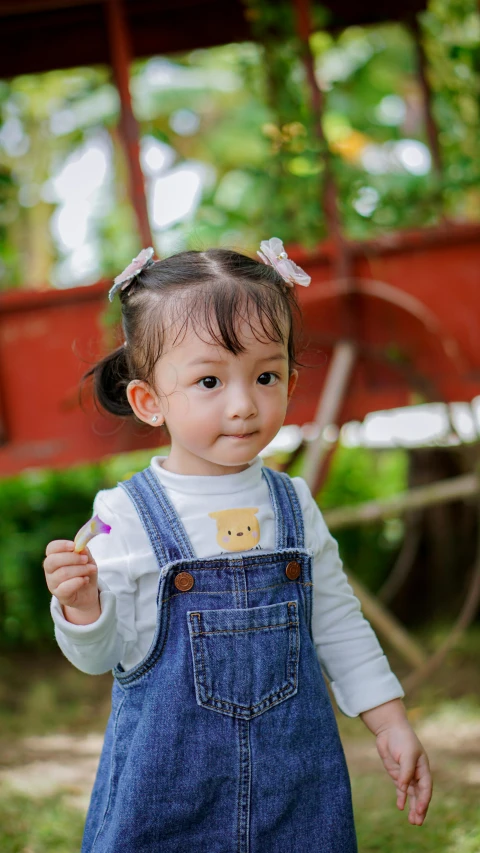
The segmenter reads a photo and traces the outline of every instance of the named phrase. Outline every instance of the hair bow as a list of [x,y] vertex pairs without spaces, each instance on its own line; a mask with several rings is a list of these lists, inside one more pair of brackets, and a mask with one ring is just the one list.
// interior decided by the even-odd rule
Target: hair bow
[[284,249],[283,243],[278,237],[273,237],[267,241],[262,241],[260,245],[260,249],[257,253],[263,262],[268,265],[273,266],[289,287],[293,287],[295,283],[304,286],[308,286],[311,281],[311,277],[302,269],[290,259]]
[[115,277],[113,285],[108,294],[109,300],[112,301],[118,290],[125,290],[135,277],[137,277],[142,271],[155,263],[152,259],[154,252],[153,247],[149,247],[142,250],[122,272]]

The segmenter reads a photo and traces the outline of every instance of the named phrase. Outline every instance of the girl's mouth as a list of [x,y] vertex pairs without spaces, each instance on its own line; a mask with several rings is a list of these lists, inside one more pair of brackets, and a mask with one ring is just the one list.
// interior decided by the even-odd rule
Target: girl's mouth
[[238,439],[245,439],[250,437],[254,435],[254,431],[250,433],[240,434],[229,434],[225,436],[228,437]]

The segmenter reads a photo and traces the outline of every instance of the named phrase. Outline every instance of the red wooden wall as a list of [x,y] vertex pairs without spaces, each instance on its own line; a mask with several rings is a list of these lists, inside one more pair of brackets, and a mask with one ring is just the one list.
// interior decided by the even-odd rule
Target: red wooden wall
[[[358,344],[359,357],[339,420],[362,419],[367,412],[406,404],[413,399],[412,391],[436,401],[470,400],[480,393],[480,226],[465,226],[446,230],[395,234],[374,242],[350,245],[355,275],[353,282],[332,280],[333,254],[327,243],[315,254],[293,253],[313,277],[311,288],[298,288],[304,316],[305,336],[308,346],[301,360],[305,363],[288,415],[288,422],[301,424],[313,419],[334,343],[352,336]],[[12,474],[27,467],[65,466],[136,448],[157,446],[162,440],[161,431],[99,415],[86,400],[83,409],[78,396],[81,376],[102,352],[106,336],[101,321],[110,282],[100,282],[92,286],[60,291],[8,292],[0,297],[0,475]]]

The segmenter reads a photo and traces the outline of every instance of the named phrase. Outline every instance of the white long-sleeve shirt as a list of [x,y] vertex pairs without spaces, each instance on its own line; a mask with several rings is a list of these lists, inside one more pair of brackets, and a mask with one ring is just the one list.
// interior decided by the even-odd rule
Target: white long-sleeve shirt
[[[131,500],[121,486],[99,492],[94,503],[94,510],[112,529],[109,535],[99,535],[88,545],[98,566],[101,610],[100,618],[91,625],[75,625],[67,621],[57,599],[53,597],[51,607],[57,642],[65,655],[78,669],[91,674],[100,674],[120,663],[126,671],[145,658],[153,640],[156,624],[156,599],[159,577],[159,569],[150,543]],[[313,553],[313,637],[320,662],[329,680],[338,705],[347,716],[352,716],[404,695],[401,686],[392,672],[374,633],[362,614],[359,603],[348,584],[339,556],[337,543],[330,534],[304,479],[292,478],[302,509],[305,528],[305,546]],[[257,457],[245,471],[221,476],[189,476],[172,473],[162,467],[163,457],[153,457],[151,468],[164,487],[185,528],[197,558],[208,558],[230,553],[217,540],[217,521],[208,514],[229,510],[252,508],[259,526],[258,537],[249,545],[266,551],[275,549],[275,522],[267,484],[262,475],[262,460]]]

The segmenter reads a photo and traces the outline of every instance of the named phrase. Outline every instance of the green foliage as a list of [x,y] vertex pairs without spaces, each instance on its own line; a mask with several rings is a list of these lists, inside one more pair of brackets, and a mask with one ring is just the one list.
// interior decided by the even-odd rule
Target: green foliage
[[[79,466],[66,472],[50,471],[26,472],[14,478],[0,481],[0,540],[2,544],[2,560],[0,570],[0,646],[28,647],[38,643],[53,643],[53,632],[49,609],[49,596],[42,567],[46,546],[49,541],[61,538],[73,538],[77,530],[91,515],[93,498],[99,489],[110,487],[148,465],[151,457],[151,451],[140,451],[113,457],[96,465]],[[318,499],[321,509],[385,497],[401,491],[406,485],[407,455],[402,451],[383,451],[379,453],[361,448],[338,447],[327,481]],[[383,523],[339,532],[338,537],[342,557],[347,565],[372,589],[378,588],[388,571],[403,534],[401,519],[392,519]]]
[[49,611],[49,595],[46,587],[42,564],[47,543],[53,539],[73,538],[78,528],[90,517],[93,497],[104,481],[100,465],[64,472],[28,472],[18,477],[2,481],[0,485],[0,540],[2,544],[2,558],[0,574],[0,637],[2,642],[19,645],[36,643],[52,637],[52,626]]
[[[407,485],[408,454],[403,450],[393,450],[377,452],[363,448],[349,448],[341,446],[335,452],[327,480],[317,500],[322,510],[335,507],[356,504],[371,500],[386,498],[405,490]],[[340,553],[346,565],[372,590],[378,589],[387,576],[403,536],[403,523],[401,519],[390,519],[383,522],[341,530],[334,534],[339,543]]]
[[[322,202],[326,146],[337,184],[342,222],[347,235],[361,240],[387,230],[434,224],[443,212],[457,219],[480,219],[479,162],[480,15],[475,0],[431,0],[419,20],[427,58],[443,168],[419,174],[399,162],[394,145],[404,140],[427,144],[417,71],[418,59],[412,34],[405,25],[394,24],[349,28],[335,35],[327,30],[329,15],[324,6],[313,4],[314,30],[310,43],[323,104],[322,127],[326,142],[318,138],[292,2],[267,0],[246,0],[246,10],[258,43],[232,44],[168,58],[158,57],[133,63],[131,84],[133,103],[142,137],[151,137],[169,146],[176,167],[196,160],[211,169],[200,203],[192,215],[155,231],[155,244],[161,256],[185,248],[227,245],[254,252],[260,239],[275,233],[286,242],[313,246],[327,234]],[[71,156],[78,153],[87,140],[99,139],[111,146],[115,176],[105,189],[101,205],[93,202],[88,245],[97,257],[97,273],[109,276],[118,272],[139,249],[136,226],[128,196],[128,175],[118,130],[118,99],[108,68],[85,68],[20,77],[0,84],[0,109],[4,123],[0,136],[0,289],[27,284],[45,285],[51,269],[56,282],[66,249],[52,240],[51,223],[62,208],[51,181]],[[196,129],[181,133],[173,120],[180,110],[188,110],[196,120]],[[370,166],[365,165],[364,150],[370,149]],[[63,272],[62,285],[69,285],[68,274]]]
[[53,631],[49,608],[50,596],[47,589],[42,565],[47,543],[58,538],[72,539],[77,531],[91,515],[93,499],[99,489],[108,488],[148,465],[152,454],[148,451],[122,455],[95,465],[80,466],[67,471],[30,471],[13,478],[0,481],[0,540],[2,544],[2,558],[0,566],[0,646],[33,646],[40,642],[53,644]]
[[430,67],[430,78],[435,97],[434,104],[435,117],[440,129],[439,139],[444,169],[442,184],[445,208],[449,214],[469,218],[478,217],[480,210],[479,192],[480,174],[479,98],[480,86],[480,17],[477,4],[472,0],[431,0],[427,9],[421,17]]

